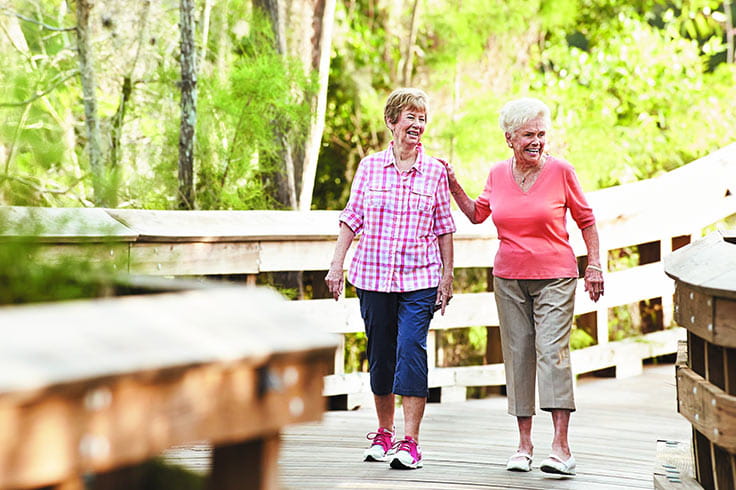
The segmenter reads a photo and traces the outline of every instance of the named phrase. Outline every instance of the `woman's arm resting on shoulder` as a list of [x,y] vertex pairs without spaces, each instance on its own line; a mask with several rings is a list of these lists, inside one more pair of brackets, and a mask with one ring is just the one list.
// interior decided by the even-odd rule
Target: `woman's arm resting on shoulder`
[[447,171],[450,191],[459,208],[473,224],[478,224],[479,223],[475,218],[475,212],[476,202],[468,196],[458,181],[454,172],[454,170],[450,163],[442,159],[438,159],[445,167]]
[[443,272],[439,283],[436,302],[441,305],[441,314],[444,315],[447,304],[449,300],[453,296],[454,262],[453,233],[449,233],[438,236],[438,242],[441,258],[443,265]]
[[337,301],[344,287],[344,260],[355,236],[353,231],[345,222],[340,222],[340,229],[332,261],[328,273],[325,278],[325,282],[334,299]]
[[586,246],[588,257],[588,265],[584,273],[584,287],[586,292],[588,292],[590,299],[596,302],[604,293],[604,283],[600,259],[600,251],[599,238],[596,225],[594,224],[581,230],[583,239]]

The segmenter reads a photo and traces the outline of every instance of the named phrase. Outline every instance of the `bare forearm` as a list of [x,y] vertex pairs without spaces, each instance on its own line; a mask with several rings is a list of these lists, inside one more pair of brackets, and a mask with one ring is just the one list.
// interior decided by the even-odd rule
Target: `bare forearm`
[[438,243],[440,251],[440,254],[443,265],[443,277],[453,277],[454,263],[454,257],[453,234],[450,233],[438,236]]
[[350,227],[343,222],[341,222],[338,236],[332,260],[330,265],[330,269],[338,269],[343,270],[345,258],[350,247],[354,239],[355,234]]
[[601,263],[600,256],[600,250],[599,237],[596,225],[594,224],[581,230],[583,239],[586,246],[588,258],[588,264],[600,268]]
[[453,197],[459,208],[473,224],[477,224],[475,217],[475,212],[476,204],[475,200],[471,199],[457,181],[454,177],[450,182],[450,190]]
[[600,260],[600,249],[598,232],[595,223],[581,230],[588,254],[588,265],[584,273],[584,288],[592,301],[597,302],[604,293],[604,283],[603,272]]
[[449,301],[453,295],[453,282],[454,276],[453,272],[454,266],[454,253],[452,233],[438,236],[438,243],[440,250],[440,254],[443,265],[443,273],[438,286],[436,302],[441,305],[441,315],[445,315],[445,310]]
[[329,270],[325,278],[325,282],[330,292],[336,301],[342,293],[344,285],[344,263],[347,252],[354,238],[355,234],[350,227],[341,221],[337,242]]

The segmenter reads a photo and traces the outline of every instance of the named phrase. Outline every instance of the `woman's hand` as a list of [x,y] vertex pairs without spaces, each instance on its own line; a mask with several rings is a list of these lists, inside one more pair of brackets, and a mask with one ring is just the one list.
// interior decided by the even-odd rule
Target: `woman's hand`
[[446,169],[448,176],[448,180],[451,189],[459,184],[458,183],[454,169],[448,161],[434,157],[440,162],[441,162]]
[[446,307],[453,295],[453,277],[450,273],[449,275],[443,275],[441,279],[438,287],[436,303],[437,304],[441,305],[440,311],[442,316],[444,315]]
[[592,301],[597,302],[604,293],[604,284],[603,275],[598,266],[590,266],[586,268],[584,276],[584,288],[587,293],[588,291],[589,296]]
[[342,268],[331,267],[327,274],[325,278],[325,282],[329,290],[333,297],[337,302],[342,292],[344,285],[344,274]]

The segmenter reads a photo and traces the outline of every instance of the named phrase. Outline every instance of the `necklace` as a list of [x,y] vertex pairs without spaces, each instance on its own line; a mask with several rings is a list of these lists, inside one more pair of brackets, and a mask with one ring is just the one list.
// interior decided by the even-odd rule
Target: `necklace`
[[532,177],[534,175],[540,170],[542,165],[545,163],[543,159],[539,166],[535,166],[523,174],[519,169],[514,155],[512,158],[512,167],[520,178],[520,185],[524,186],[528,178]]

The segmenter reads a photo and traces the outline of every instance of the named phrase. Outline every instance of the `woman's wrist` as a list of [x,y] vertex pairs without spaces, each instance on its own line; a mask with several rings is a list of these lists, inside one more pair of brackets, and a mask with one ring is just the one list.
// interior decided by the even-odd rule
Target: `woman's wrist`
[[587,269],[591,269],[599,272],[603,272],[602,267],[601,269],[600,265],[592,264],[588,264],[586,268]]

